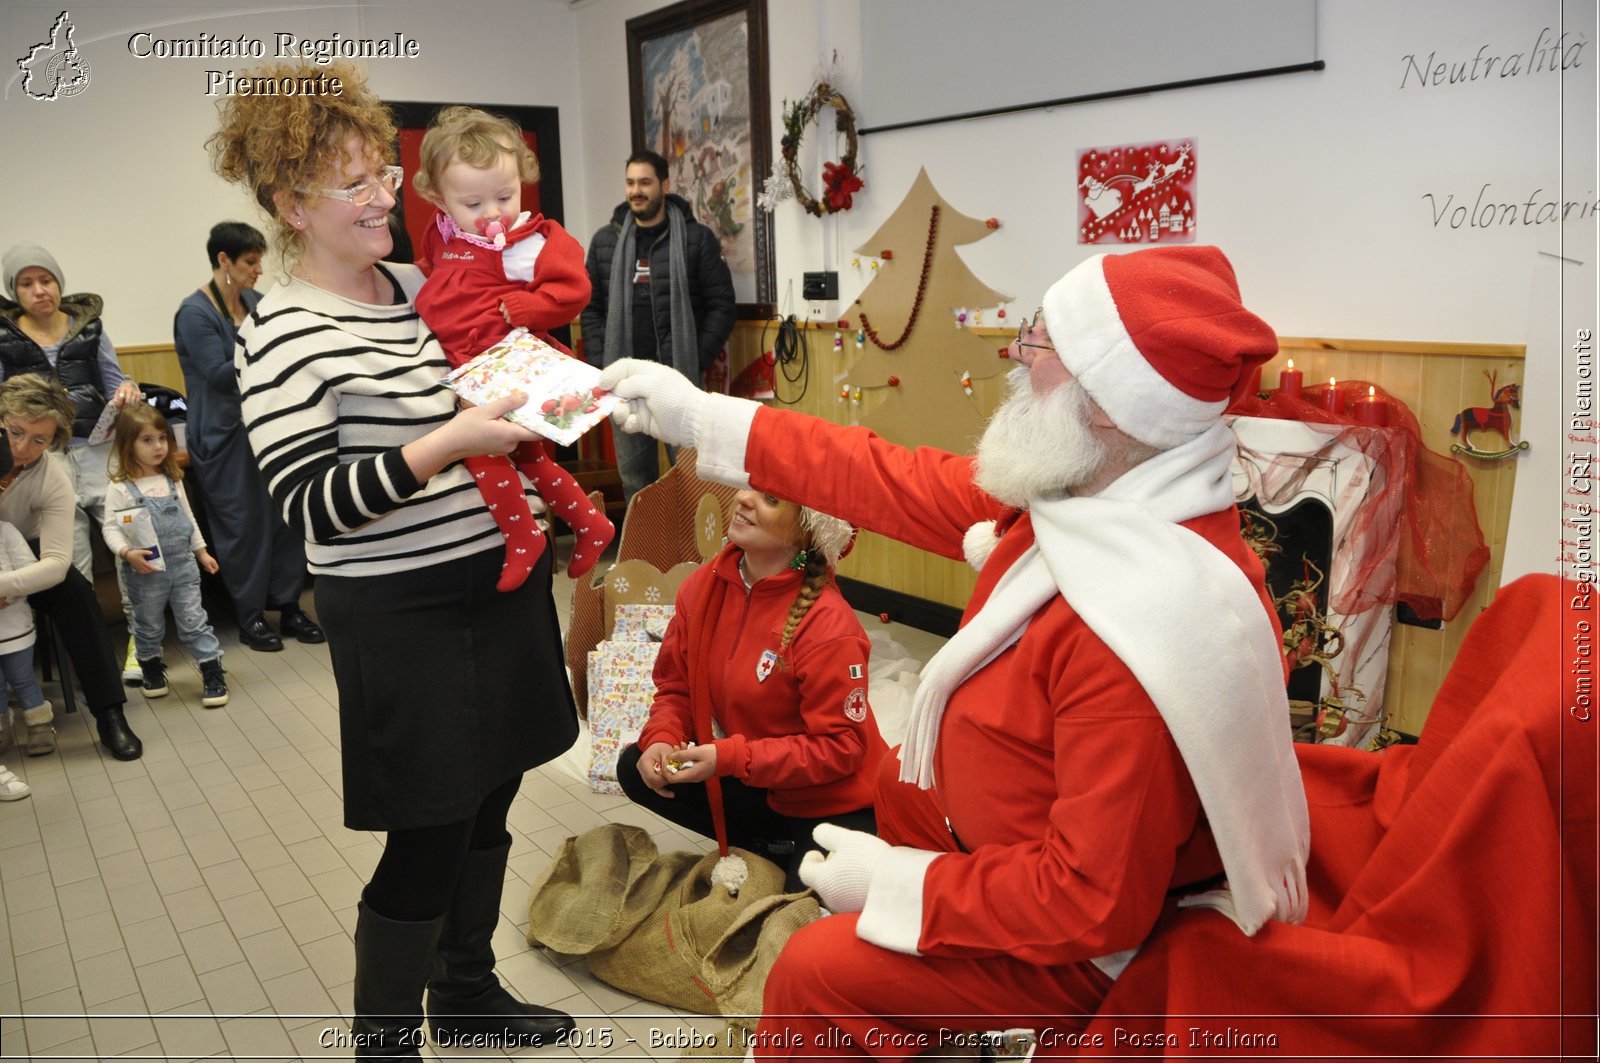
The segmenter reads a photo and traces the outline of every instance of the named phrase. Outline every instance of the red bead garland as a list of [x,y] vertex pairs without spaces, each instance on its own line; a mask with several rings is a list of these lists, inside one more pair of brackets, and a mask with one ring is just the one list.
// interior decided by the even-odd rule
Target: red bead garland
[[892,351],[902,346],[909,338],[922,308],[931,267],[932,256],[935,249],[940,207],[937,203],[930,208],[929,232],[919,281],[911,313],[902,335],[892,343],[884,343],[870,324],[868,316],[864,308],[860,315],[862,328],[867,338],[876,346],[885,351]]

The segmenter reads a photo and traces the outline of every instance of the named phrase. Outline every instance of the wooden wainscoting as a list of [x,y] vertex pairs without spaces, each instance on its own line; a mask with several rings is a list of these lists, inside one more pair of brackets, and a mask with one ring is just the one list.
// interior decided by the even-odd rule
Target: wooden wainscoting
[[[1520,345],[1433,343],[1293,337],[1280,337],[1281,354],[1263,373],[1263,386],[1273,388],[1284,360],[1292,357],[1309,384],[1332,378],[1373,380],[1409,406],[1419,421],[1426,447],[1448,453],[1451,424],[1460,409],[1489,405],[1487,373],[1497,374],[1499,383],[1522,383],[1524,350]],[[1474,484],[1476,514],[1492,558],[1459,616],[1437,629],[1397,625],[1391,644],[1387,705],[1392,727],[1416,735],[1471,622],[1488,605],[1499,586],[1517,466],[1524,458],[1489,463],[1461,457]],[[936,557],[871,534],[863,534],[857,547],[839,568],[842,576],[880,588],[959,609],[975,587],[975,575],[965,563]],[[857,355],[852,331],[844,331],[842,350],[834,350],[834,323],[804,325],[805,361],[778,367],[776,390],[782,404],[841,424],[860,419],[881,396],[866,390],[860,407],[837,401],[838,391]],[[184,390],[183,377],[171,344],[118,348],[124,370],[131,378]],[[774,326],[745,320],[737,325],[729,343],[731,375],[736,375],[774,343]],[[974,382],[974,401],[986,416],[1003,394],[1001,376]],[[994,338],[997,349],[1012,335],[1011,329],[976,329]],[[1520,413],[1513,413],[1513,438],[1520,438]]]
[[[1521,346],[1280,337],[1281,355],[1264,371],[1264,387],[1272,388],[1285,359],[1292,357],[1309,384],[1332,378],[1369,380],[1382,386],[1417,414],[1426,447],[1447,454],[1452,421],[1462,408],[1490,405],[1486,372],[1498,374],[1499,384],[1522,382],[1524,350]],[[1473,481],[1478,522],[1491,552],[1490,562],[1460,614],[1437,630],[1398,624],[1391,644],[1387,704],[1391,725],[1411,735],[1419,732],[1439,686],[1471,622],[1488,605],[1499,585],[1517,461],[1485,462],[1460,457]],[[853,580],[957,608],[965,604],[975,584],[975,575],[966,564],[933,556],[866,533],[850,556],[840,566],[840,574]],[[838,401],[839,390],[857,356],[853,330],[844,330],[842,350],[834,350],[835,325],[830,322],[803,327],[806,350],[803,381],[798,362],[779,368],[775,389],[782,404],[839,423],[850,423],[871,410],[876,394],[867,389],[859,406]],[[775,327],[758,322],[740,322],[730,342],[731,373],[736,375],[773,344]],[[1003,393],[1001,376],[974,382],[974,400],[986,417]],[[996,349],[1015,333],[1008,329],[988,328],[975,330],[994,337]],[[1520,436],[1520,414],[1514,414],[1513,439]]]
[[160,384],[186,394],[184,377],[173,345],[169,343],[118,347],[117,352],[124,373],[136,382]]

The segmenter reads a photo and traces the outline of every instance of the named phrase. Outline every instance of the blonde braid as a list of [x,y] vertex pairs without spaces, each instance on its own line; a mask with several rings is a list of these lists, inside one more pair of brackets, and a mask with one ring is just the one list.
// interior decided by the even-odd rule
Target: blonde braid
[[783,655],[791,643],[799,624],[819,596],[827,581],[829,570],[826,558],[813,546],[807,550],[807,560],[804,567],[805,578],[789,613],[778,650],[780,661],[785,663]]

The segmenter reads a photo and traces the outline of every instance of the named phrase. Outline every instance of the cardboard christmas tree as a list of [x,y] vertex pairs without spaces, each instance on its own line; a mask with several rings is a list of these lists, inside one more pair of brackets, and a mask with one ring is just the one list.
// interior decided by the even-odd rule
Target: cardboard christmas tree
[[856,253],[878,259],[878,266],[852,308],[866,339],[862,354],[848,372],[848,385],[876,392],[862,423],[887,439],[905,446],[929,445],[957,453],[971,453],[986,415],[972,394],[972,383],[1005,373],[1012,365],[998,357],[1000,342],[957,325],[957,314],[967,310],[969,323],[980,309],[996,307],[1010,298],[980,282],[955,249],[993,234],[992,223],[957,212],[942,198],[923,169],[897,209]]

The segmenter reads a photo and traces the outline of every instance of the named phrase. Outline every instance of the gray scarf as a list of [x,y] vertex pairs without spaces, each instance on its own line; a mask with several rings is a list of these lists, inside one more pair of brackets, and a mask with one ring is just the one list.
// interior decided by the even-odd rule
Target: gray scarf
[[[698,385],[701,379],[696,326],[690,298],[686,249],[687,225],[683,211],[669,200],[665,205],[667,214],[669,255],[669,293],[671,365]],[[604,363],[608,365],[621,358],[633,357],[632,277],[636,259],[635,244],[636,224],[631,212],[625,219],[612,258],[605,328]]]

